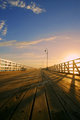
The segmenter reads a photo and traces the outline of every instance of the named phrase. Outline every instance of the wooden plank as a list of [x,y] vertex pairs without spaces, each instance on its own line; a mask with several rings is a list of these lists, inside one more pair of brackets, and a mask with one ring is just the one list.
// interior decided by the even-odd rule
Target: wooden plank
[[13,96],[10,100],[10,101],[6,103],[4,107],[0,110],[0,120],[9,120],[11,115],[13,114],[13,112],[16,108],[16,107],[20,102],[24,96],[25,94],[25,92],[20,93],[22,92],[18,93],[18,95]]
[[44,87],[38,87],[35,101],[33,109],[32,118],[31,120],[49,120],[49,116],[47,104],[45,96],[45,92],[43,88]]
[[[63,107],[61,103],[60,105],[60,102],[57,96],[56,95],[55,91],[53,91],[52,84],[51,80],[52,81],[51,73],[49,74],[46,72],[45,71],[45,75],[43,79],[44,81],[47,80],[48,80],[48,83],[45,84],[46,94],[46,96],[48,103],[47,102],[48,106],[49,111],[48,109],[49,112],[50,120],[71,120],[67,117],[70,117],[66,115],[66,112]],[[50,75],[51,79],[49,79],[49,77]],[[47,76],[48,74],[49,76]],[[54,79],[54,76],[53,77]]]
[[[34,74],[32,71],[32,74],[28,76],[26,77],[26,76],[26,74],[22,77],[19,78],[20,80],[20,85],[19,87],[19,83],[17,84],[18,83],[13,84],[13,82],[10,86],[9,92],[10,90],[9,99],[8,97],[8,93],[7,88],[5,92],[6,92],[5,95],[4,94],[1,100],[0,102],[1,102],[2,105],[2,99],[3,99],[3,103],[3,106],[0,110],[0,120],[8,120],[12,117],[16,110],[19,105],[19,103],[20,105],[26,93],[26,89],[27,91],[30,87],[35,88],[35,87],[38,83],[41,78],[39,76],[39,71],[35,71]],[[19,80],[15,78],[15,79],[11,80],[14,81],[15,80],[15,82],[19,82],[17,81]],[[28,77],[29,78],[29,82],[27,79],[27,78]],[[7,87],[8,83],[7,85],[6,83],[6,89]],[[1,92],[4,92],[4,88],[3,91]],[[24,79],[25,76],[26,79]],[[4,100],[3,98],[5,97],[5,98]],[[13,91],[12,89],[13,86]],[[16,88],[15,87],[16,84]]]
[[67,116],[65,111],[63,107],[60,103],[58,98],[57,97],[50,84],[47,84],[45,88],[46,88],[46,91],[48,102],[50,112],[51,120],[69,120],[68,116]]
[[[26,74],[21,74],[23,75],[18,77],[20,78],[16,77],[13,77],[12,80],[11,78],[7,84],[6,80],[3,82],[5,82],[5,86],[2,85],[0,88],[0,109],[2,106],[2,109],[4,105],[8,102],[9,102],[10,99],[21,91],[21,89],[24,89],[32,85],[33,85],[38,82],[39,79],[35,79],[35,76],[33,76],[33,72],[31,71],[25,73],[28,73]],[[29,73],[31,72],[31,74]]]
[[[54,82],[54,76],[52,81],[52,77],[49,83],[48,82],[48,86],[50,83],[49,90],[51,87],[54,95],[55,93],[62,106],[61,105],[61,109],[63,107],[66,114],[66,115],[70,115],[68,116],[70,120],[79,120],[80,118],[80,102],[78,103],[78,100],[76,99],[75,84],[73,78],[71,83],[70,86],[72,88],[69,89],[68,87],[69,91],[67,92],[65,92],[63,88],[62,90],[62,85],[63,87],[62,83],[61,86],[58,85],[56,77]],[[64,87],[66,87],[67,83],[66,83]],[[62,81],[63,84],[63,79],[59,81]],[[49,81],[49,76],[48,79]],[[56,102],[55,105],[57,104]],[[79,104],[75,104],[77,103]],[[51,92],[50,93],[51,95]],[[53,97],[52,98],[53,100]],[[52,105],[51,106],[52,108]]]
[[36,88],[33,88],[29,90],[28,91],[25,95],[21,103],[20,104],[11,118],[11,120],[29,120],[29,119],[31,112],[33,101],[36,90]]

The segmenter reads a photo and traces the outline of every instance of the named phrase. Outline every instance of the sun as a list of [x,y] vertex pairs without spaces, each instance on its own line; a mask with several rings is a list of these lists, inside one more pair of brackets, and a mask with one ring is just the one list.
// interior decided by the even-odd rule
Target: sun
[[64,59],[67,61],[73,60],[79,58],[80,58],[80,56],[77,54],[71,53],[73,54],[68,54],[66,58]]

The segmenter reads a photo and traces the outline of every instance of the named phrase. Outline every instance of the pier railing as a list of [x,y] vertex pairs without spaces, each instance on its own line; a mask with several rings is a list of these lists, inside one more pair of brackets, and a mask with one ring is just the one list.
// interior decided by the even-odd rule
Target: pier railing
[[0,72],[3,71],[18,71],[25,70],[27,67],[24,65],[17,63],[14,62],[9,60],[1,59],[0,57]]
[[80,75],[80,58],[72,60],[66,62],[55,65],[52,67],[52,70],[65,73],[69,73],[76,74]]

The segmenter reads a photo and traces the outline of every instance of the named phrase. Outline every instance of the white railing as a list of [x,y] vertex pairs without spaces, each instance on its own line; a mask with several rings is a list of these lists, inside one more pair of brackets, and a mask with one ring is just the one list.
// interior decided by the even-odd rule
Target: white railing
[[19,64],[15,62],[9,60],[1,59],[0,57],[0,71],[19,71],[23,69],[23,68],[27,68],[26,67],[25,65]]

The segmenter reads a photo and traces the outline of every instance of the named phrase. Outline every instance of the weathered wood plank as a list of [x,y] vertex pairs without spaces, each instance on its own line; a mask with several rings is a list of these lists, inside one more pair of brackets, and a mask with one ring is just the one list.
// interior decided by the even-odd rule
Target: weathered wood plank
[[46,93],[48,101],[49,107],[50,112],[51,120],[69,120],[69,118],[68,118],[64,109],[60,103],[58,98],[55,93],[51,87],[51,85],[47,84],[49,85],[46,85],[45,89],[46,87]]
[[9,120],[11,115],[13,114],[14,110],[15,110],[17,105],[18,105],[23,98],[25,94],[25,92],[21,92],[23,93],[17,93],[19,94],[14,96],[10,99],[11,100],[4,105],[6,106],[2,106],[4,107],[0,110],[0,120]]
[[[34,86],[35,85],[38,83],[38,78],[37,80],[38,76],[36,79],[36,74],[37,73],[33,74],[35,72],[31,71],[27,72],[29,71],[25,72],[23,75],[23,73],[19,75],[21,76],[17,77],[13,77],[13,78],[8,80],[8,84],[5,79],[5,87],[3,84],[0,88],[0,108],[3,107],[4,103],[5,105],[10,98],[11,100],[11,96],[12,97],[19,93],[21,90],[26,88],[32,85]],[[10,72],[9,73],[10,75]]]
[[45,92],[43,87],[38,87],[35,101],[33,109],[32,118],[32,120],[49,120],[49,116],[48,109],[45,96]]
[[36,88],[31,88],[33,89],[28,90],[28,93],[27,91],[22,101],[16,110],[11,118],[11,120],[29,120],[30,115],[33,102],[34,97],[36,90]]
[[[51,78],[50,80],[50,76],[47,77],[49,81],[49,85],[48,83],[49,86],[50,84],[49,89],[52,88],[53,94],[56,94],[57,97],[60,102],[61,106],[61,109],[63,106],[64,110],[65,112],[66,110],[66,115],[70,115],[68,116],[69,118],[67,119],[76,120],[80,119],[80,102],[78,102],[78,100],[76,98],[75,86],[75,82],[74,81],[72,77],[72,82],[69,84],[70,88],[69,86],[70,90],[69,88],[68,92],[64,92],[66,91],[63,89],[62,90],[63,86],[61,83],[61,81],[64,85],[65,89],[67,84],[67,82],[65,85],[65,82],[63,83],[64,79],[63,81],[63,78],[58,80],[55,78],[55,81],[53,77],[53,79]],[[58,84],[59,82],[60,84],[61,85]],[[58,103],[57,101],[56,105]],[[49,95],[51,94],[50,92]],[[48,91],[49,93],[49,90]]]

